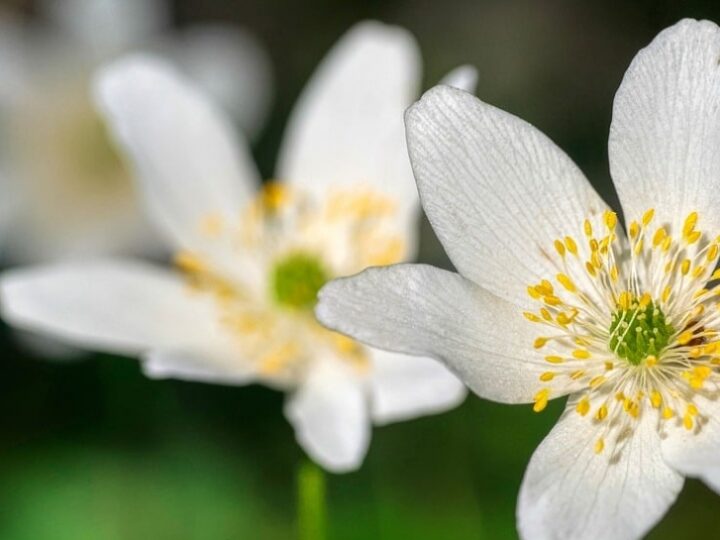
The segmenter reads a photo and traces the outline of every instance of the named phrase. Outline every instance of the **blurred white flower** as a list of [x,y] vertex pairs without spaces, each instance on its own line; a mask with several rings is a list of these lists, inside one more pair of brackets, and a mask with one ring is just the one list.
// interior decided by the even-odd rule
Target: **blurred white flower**
[[[118,139],[131,156],[150,215],[177,252],[178,273],[128,261],[75,262],[8,273],[1,283],[5,319],[21,328],[45,332],[83,346],[140,355],[147,375],[239,384],[261,382],[290,392],[285,413],[295,428],[298,441],[315,460],[331,471],[347,471],[359,466],[368,448],[371,422],[381,424],[445,410],[458,404],[465,396],[464,386],[437,361],[390,353],[363,346],[319,326],[312,313],[317,291],[331,277],[353,274],[368,266],[407,260],[415,253],[419,203],[407,156],[402,119],[404,109],[417,97],[421,63],[414,38],[403,30],[368,21],[351,29],[325,59],[295,106],[280,153],[277,180],[262,187],[245,143],[233,133],[226,118],[189,80],[155,57],[133,56],[106,68],[98,78],[97,97]],[[475,71],[467,67],[451,73],[449,82],[474,87]]]
[[362,341],[403,353],[426,355],[443,360],[481,397],[507,403],[534,403],[534,411],[543,411],[549,399],[570,395],[565,413],[531,459],[522,485],[517,513],[519,531],[524,539],[632,539],[641,537],[661,518],[678,495],[685,475],[701,477],[717,490],[720,485],[720,326],[717,265],[720,241],[720,29],[712,22],[685,20],[659,34],[632,62],[616,95],[609,141],[610,168],[627,221],[625,231],[579,170],[563,152],[532,126],[463,92],[441,86],[430,91],[406,115],[408,146],[425,212],[460,274],[414,264],[373,270],[328,284],[321,292],[316,314],[323,323]]
[[148,253],[160,245],[137,205],[132,180],[94,108],[90,95],[90,78],[99,63],[134,48],[156,50],[172,60],[235,116],[241,128],[251,135],[257,132],[266,112],[270,94],[269,62],[261,48],[243,31],[223,25],[204,25],[173,32],[167,29],[166,3],[154,0],[48,0],[40,4],[40,18],[34,23],[13,19],[10,15],[0,16],[0,72],[4,75],[0,91],[0,167],[5,171],[3,191],[12,199],[13,220],[7,225],[2,254],[14,261],[43,261],[83,254]]

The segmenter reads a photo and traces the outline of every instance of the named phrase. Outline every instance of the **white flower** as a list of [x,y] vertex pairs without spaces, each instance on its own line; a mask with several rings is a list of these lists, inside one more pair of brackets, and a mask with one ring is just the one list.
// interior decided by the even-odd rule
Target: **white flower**
[[11,199],[12,220],[6,228],[7,243],[3,245],[3,255],[14,261],[45,261],[81,254],[147,253],[159,245],[137,204],[130,175],[110,141],[89,96],[91,74],[101,62],[139,46],[160,51],[211,92],[222,105],[232,111],[243,129],[255,133],[268,106],[269,62],[257,44],[241,30],[221,25],[198,26],[175,32],[166,31],[167,7],[161,0],[47,0],[41,3],[39,17],[32,23],[18,21],[7,15],[0,17],[0,73],[4,74],[0,97],[0,167],[5,172],[2,191]]
[[316,312],[322,322],[359,340],[398,352],[434,357],[445,362],[481,397],[507,403],[532,403],[539,413],[551,398],[569,396],[566,411],[530,461],[519,496],[518,527],[524,539],[630,539],[640,537],[658,521],[677,497],[685,476],[699,476],[717,489],[720,485],[720,321],[716,267],[720,236],[720,31],[714,23],[685,20],[663,32],[634,59],[615,98],[609,145],[610,170],[627,220],[625,230],[570,159],[534,127],[463,92],[445,87],[432,88],[406,115],[408,146],[424,209],[459,274],[417,264],[367,270],[358,276],[329,283],[321,292]]
[[[465,397],[465,387],[439,363],[426,357],[418,359],[365,347],[319,326],[312,313],[317,291],[331,277],[354,274],[367,266],[406,260],[414,254],[419,204],[405,145],[402,111],[417,97],[421,61],[414,40],[406,31],[376,23],[362,23],[350,31],[328,55],[308,85],[293,114],[280,153],[277,179],[262,188],[249,153],[222,116],[189,81],[160,61],[149,57],[131,57],[105,69],[98,79],[97,96],[115,133],[131,156],[150,215],[177,251],[176,262],[183,275],[137,263],[115,261],[81,262],[12,272],[2,279],[2,299],[5,318],[17,326],[50,334],[87,347],[141,355],[147,375],[236,384],[260,382],[291,392],[285,411],[302,445],[314,459],[333,472],[358,468],[367,450],[371,422],[381,424],[445,410],[458,404]],[[474,85],[474,72],[467,68],[452,73],[454,84]]]

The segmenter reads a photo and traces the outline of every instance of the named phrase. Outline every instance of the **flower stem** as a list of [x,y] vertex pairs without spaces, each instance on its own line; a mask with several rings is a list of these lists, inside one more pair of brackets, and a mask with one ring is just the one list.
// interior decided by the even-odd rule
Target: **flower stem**
[[297,471],[297,504],[299,540],[326,540],[327,518],[325,476],[323,470],[314,463],[306,459],[299,467]]

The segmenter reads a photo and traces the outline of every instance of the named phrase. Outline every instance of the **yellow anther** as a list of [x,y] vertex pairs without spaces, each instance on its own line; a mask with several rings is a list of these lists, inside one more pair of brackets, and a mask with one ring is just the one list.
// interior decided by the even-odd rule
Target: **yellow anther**
[[548,363],[555,364],[560,364],[564,362],[564,360],[562,357],[554,355],[550,355],[545,357],[545,359]]
[[705,295],[709,292],[707,288],[701,288],[696,291],[692,296],[693,300],[695,300]]
[[707,366],[701,365],[702,366],[697,366],[693,368],[693,372],[696,376],[704,379],[708,378],[712,374],[712,370],[711,368]]
[[657,357],[653,355],[650,355],[646,357],[645,362],[646,367],[653,367],[658,364],[657,363]]
[[599,245],[598,241],[594,238],[589,239],[589,246],[591,250],[593,253],[599,250]]
[[708,250],[706,257],[709,262],[711,262],[715,259],[717,258],[720,249],[717,244],[712,244]]
[[635,239],[638,235],[640,230],[640,226],[639,225],[636,221],[632,221],[630,224],[629,229],[629,234],[631,239]]
[[580,379],[585,375],[585,371],[583,370],[575,370],[577,371],[573,371],[570,375],[571,379],[576,380]]
[[670,286],[666,286],[663,290],[661,297],[663,302],[667,303],[668,300],[672,291],[671,287]]
[[577,288],[573,281],[564,273],[560,273],[556,276],[559,283],[568,291],[573,293],[577,291]]
[[664,227],[659,227],[656,231],[653,237],[653,246],[656,247],[660,245],[667,237],[667,233]]
[[638,418],[640,412],[639,405],[637,402],[633,401],[634,402],[631,402],[629,407],[626,411],[630,416],[634,418]]
[[289,193],[286,187],[280,183],[271,181],[263,185],[261,196],[261,200],[264,207],[269,210],[274,212],[280,209],[289,199]]
[[610,371],[614,369],[614,363],[609,361],[606,361],[604,364],[606,371]]
[[639,301],[639,307],[641,308],[645,308],[651,303],[652,299],[651,295],[647,292],[643,293]]
[[693,269],[692,276],[694,278],[698,278],[704,274],[706,270],[706,267],[702,265],[698,266],[697,266]]
[[591,237],[593,232],[592,226],[589,220],[586,219],[584,222],[584,232],[587,237]]
[[544,382],[548,382],[554,379],[556,373],[552,372],[545,372],[540,375],[539,379]]
[[587,397],[583,397],[577,404],[576,407],[576,411],[582,416],[586,416],[590,409],[590,403]]
[[552,306],[558,306],[562,304],[562,300],[556,296],[552,295],[549,295],[544,297],[544,301],[547,305]]
[[644,213],[642,217],[642,222],[644,226],[647,226],[652,220],[654,216],[655,212],[654,208],[651,208]]
[[591,262],[586,262],[585,265],[588,274],[594,277],[597,275],[596,269],[595,268]]
[[687,275],[690,269],[691,263],[692,262],[688,259],[684,259],[681,264],[680,271],[682,275]]
[[539,299],[541,296],[540,292],[539,292],[535,286],[527,286],[527,291],[530,297],[534,299]]
[[554,288],[551,282],[544,278],[537,286],[538,291],[543,295],[552,295],[554,292]]
[[591,355],[589,351],[585,349],[576,349],[572,351],[572,356],[577,359],[587,359],[591,357]]
[[526,319],[532,322],[542,322],[542,319],[533,313],[529,312],[524,312],[523,314]]
[[668,420],[674,417],[675,413],[672,409],[668,407],[664,407],[661,414],[663,419]]
[[551,313],[544,307],[540,309],[540,311],[541,315],[544,320],[548,322],[552,321],[552,317]]
[[678,343],[681,345],[685,345],[690,342],[693,338],[694,335],[692,331],[685,331],[678,336]]
[[644,238],[640,238],[634,248],[634,251],[635,255],[639,255],[642,253],[644,246]]
[[607,378],[601,375],[600,375],[591,379],[589,383],[589,386],[594,389],[600,386],[606,382]]
[[545,346],[549,339],[550,338],[544,337],[540,337],[536,338],[533,344],[534,349],[539,349]]
[[715,280],[720,279],[720,269],[714,271],[710,278],[711,280]]
[[686,414],[687,414],[691,416],[697,416],[699,412],[697,408],[694,404],[691,403],[687,405]]
[[599,454],[603,452],[605,445],[604,440],[603,438],[599,438],[595,443],[594,448],[594,453]]
[[549,394],[549,389],[542,389],[535,395],[534,399],[534,403],[533,410],[538,413],[542,411],[546,408],[548,402]]
[[663,240],[661,248],[663,252],[668,252],[670,248],[672,245],[672,237],[668,236]]
[[630,309],[633,301],[634,297],[632,293],[628,291],[623,291],[618,297],[617,303],[620,308],[626,310]]
[[208,268],[206,263],[200,256],[188,251],[180,251],[175,255],[174,260],[175,265],[185,272],[192,273],[201,273],[206,272]]
[[621,391],[620,391],[615,394],[615,398],[616,400],[621,402],[625,400],[626,398],[625,394]]
[[694,423],[693,418],[692,416],[686,413],[683,418],[683,426],[684,426],[686,430],[692,430],[693,428]]
[[698,219],[698,212],[691,212],[687,217],[684,222],[682,231],[684,237],[686,237],[693,232],[697,223]]
[[608,414],[608,410],[607,406],[603,404],[604,405],[600,406],[596,412],[595,418],[599,421],[600,421],[604,420],[607,416]]
[[608,230],[612,231],[615,229],[617,222],[617,217],[616,213],[608,210],[604,214],[604,222]]
[[694,244],[695,243],[701,238],[702,234],[700,231],[692,231],[691,233],[687,235],[686,240],[686,242],[690,245]]
[[578,254],[578,250],[577,245],[575,241],[572,237],[568,236],[565,236],[564,243],[565,241],[565,246],[567,249],[567,251],[576,256]]
[[564,244],[559,240],[555,240],[554,242],[554,246],[558,254],[562,257],[564,257],[566,252]]
[[657,409],[661,406],[662,402],[662,395],[656,390],[655,390],[650,393],[650,401],[653,407]]
[[610,270],[609,274],[611,279],[614,282],[618,282],[619,272],[617,265],[613,265]]

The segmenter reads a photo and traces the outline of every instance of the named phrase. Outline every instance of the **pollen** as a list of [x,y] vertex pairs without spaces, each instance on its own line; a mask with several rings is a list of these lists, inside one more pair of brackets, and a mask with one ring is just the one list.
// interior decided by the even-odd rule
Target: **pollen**
[[633,424],[650,417],[649,422],[676,422],[693,434],[703,414],[694,397],[720,385],[720,270],[714,270],[720,257],[720,237],[709,237],[701,230],[702,216],[692,211],[677,223],[675,216],[657,215],[654,209],[650,209],[621,226],[615,213],[610,211],[589,217],[579,224],[581,242],[564,234],[553,241],[554,248],[544,252],[555,254],[553,278],[541,280],[528,286],[528,294],[537,307],[523,313],[526,319],[543,328],[542,335],[534,338],[532,351],[544,365],[552,368],[539,374],[533,409],[538,412],[545,410],[550,396],[576,395],[572,411],[598,427],[593,443],[596,454],[603,454],[606,441],[619,440],[634,433]]

